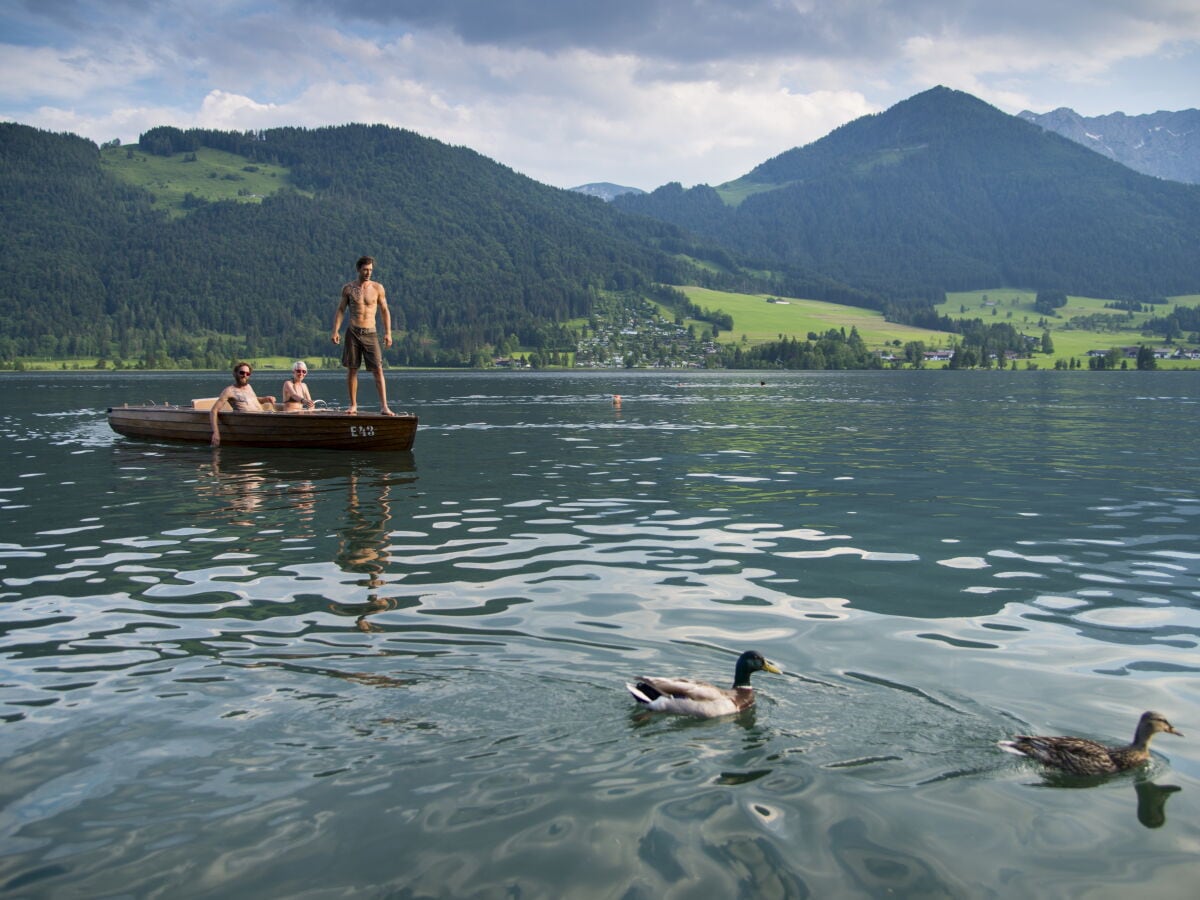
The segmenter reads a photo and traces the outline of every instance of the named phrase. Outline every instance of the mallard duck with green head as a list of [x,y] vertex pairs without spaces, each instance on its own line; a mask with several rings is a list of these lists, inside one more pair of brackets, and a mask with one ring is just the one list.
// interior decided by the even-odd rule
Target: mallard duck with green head
[[721,688],[709,683],[685,677],[653,677],[643,676],[634,684],[627,683],[626,687],[638,702],[652,711],[685,715],[702,718],[711,718],[737,713],[754,706],[755,696],[750,681],[751,674],[759,670],[782,675],[781,670],[756,651],[746,651],[740,655],[736,663],[733,687],[729,689]]
[[1110,747],[1088,739],[1065,736],[1037,736],[1019,735],[1008,741],[999,741],[999,746],[1007,752],[1033,759],[1048,767],[1079,775],[1106,775],[1128,770],[1144,764],[1149,758],[1149,744],[1154,735],[1161,732],[1182,736],[1160,712],[1148,711],[1141,716],[1132,743],[1126,746]]

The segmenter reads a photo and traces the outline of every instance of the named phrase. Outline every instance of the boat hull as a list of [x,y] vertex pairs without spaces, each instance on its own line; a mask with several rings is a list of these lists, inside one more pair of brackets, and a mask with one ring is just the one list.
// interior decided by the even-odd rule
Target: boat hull
[[[292,413],[223,411],[219,415],[221,445],[272,448],[293,448],[361,451],[409,451],[413,446],[418,420],[415,415],[388,416],[377,413],[350,414],[342,411],[316,411]],[[108,408],[108,423],[114,431],[126,437],[144,440],[210,444],[211,440],[209,411],[175,406],[123,406]]]

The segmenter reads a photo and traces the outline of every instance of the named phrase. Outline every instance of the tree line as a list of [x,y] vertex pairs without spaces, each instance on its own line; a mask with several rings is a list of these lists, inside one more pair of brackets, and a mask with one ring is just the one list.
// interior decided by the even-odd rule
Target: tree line
[[171,154],[212,147],[291,167],[291,186],[257,203],[197,202],[186,215],[175,219],[153,208],[151,194],[122,183],[101,168],[98,147],[89,141],[8,123],[0,126],[0,210],[7,224],[0,234],[0,361],[21,356],[91,356],[211,366],[241,355],[328,355],[333,314],[342,283],[354,277],[353,262],[361,254],[375,255],[399,339],[386,356],[393,364],[457,364],[513,338],[530,348],[558,348],[563,322],[586,316],[601,291],[640,289],[656,283],[703,281],[704,273],[688,261],[698,249],[680,230],[657,221],[622,215],[599,200],[539,184],[468,150],[381,125],[236,133],[159,128],[141,136],[148,151]]

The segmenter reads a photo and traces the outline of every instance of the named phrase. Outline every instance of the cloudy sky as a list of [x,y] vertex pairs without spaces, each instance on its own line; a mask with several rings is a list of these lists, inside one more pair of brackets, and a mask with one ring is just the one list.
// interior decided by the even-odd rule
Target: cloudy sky
[[1010,113],[1068,106],[1087,116],[1200,107],[1200,2],[1191,0],[486,0],[0,0],[0,119],[126,143],[154,125],[245,130],[275,126],[381,122],[468,147],[545,183],[565,187],[601,180],[648,189],[670,182],[721,184],[786,149],[816,140],[837,126],[939,84],[966,91]]

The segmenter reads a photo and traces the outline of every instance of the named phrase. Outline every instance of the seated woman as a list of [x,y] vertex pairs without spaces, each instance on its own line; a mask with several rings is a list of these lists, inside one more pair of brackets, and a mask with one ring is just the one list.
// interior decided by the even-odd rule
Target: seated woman
[[283,384],[283,411],[295,411],[314,408],[314,402],[311,396],[307,385],[303,380],[307,374],[307,365],[302,361],[296,361],[292,368],[292,379]]

